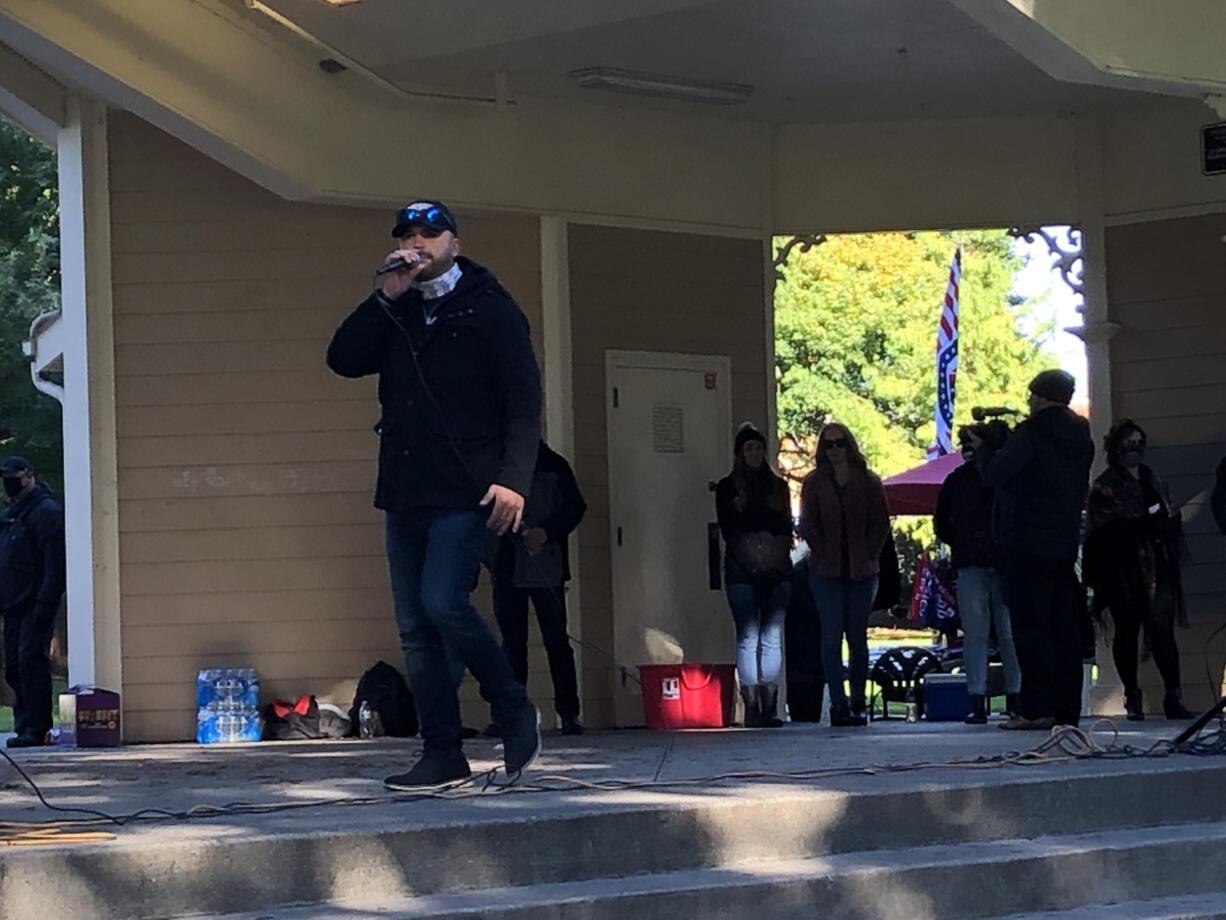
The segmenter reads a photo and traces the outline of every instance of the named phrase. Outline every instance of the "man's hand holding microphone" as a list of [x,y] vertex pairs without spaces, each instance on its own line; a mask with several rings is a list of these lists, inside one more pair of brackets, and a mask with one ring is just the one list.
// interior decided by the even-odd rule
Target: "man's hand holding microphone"
[[376,270],[376,275],[381,278],[380,292],[387,300],[395,300],[408,291],[412,283],[425,269],[429,260],[412,250],[399,249],[388,254],[382,267]]

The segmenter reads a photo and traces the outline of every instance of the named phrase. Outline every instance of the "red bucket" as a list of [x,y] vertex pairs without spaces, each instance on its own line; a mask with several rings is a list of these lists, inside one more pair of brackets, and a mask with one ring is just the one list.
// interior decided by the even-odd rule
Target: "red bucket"
[[639,665],[646,725],[649,729],[659,730],[698,728],[722,728],[732,725],[735,693],[735,667],[731,664],[685,663],[687,664]]

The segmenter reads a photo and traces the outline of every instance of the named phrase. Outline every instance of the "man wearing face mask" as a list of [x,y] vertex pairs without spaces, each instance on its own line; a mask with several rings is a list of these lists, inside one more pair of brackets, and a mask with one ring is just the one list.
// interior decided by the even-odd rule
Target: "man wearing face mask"
[[976,463],[971,428],[964,427],[959,433],[962,456],[966,462],[947,477],[940,491],[935,512],[935,527],[938,538],[950,548],[957,575],[958,610],[964,633],[963,663],[970,700],[970,711],[964,720],[969,724],[987,723],[988,636],[994,628],[1005,679],[1006,709],[1011,718],[1019,714],[1021,675],[1014,644],[1009,609],[1005,603],[997,549],[992,531],[993,490],[984,484]]
[[14,729],[17,735],[6,742],[9,748],[43,746],[52,724],[50,661],[48,655],[56,615],[66,587],[64,512],[46,484],[39,482],[29,461],[12,455],[0,463],[0,471],[7,500],[0,517],[0,612],[3,622],[6,679],[14,693]]
[[470,603],[490,531],[500,536],[519,531],[540,443],[541,380],[524,314],[491,272],[461,255],[456,219],[441,201],[416,201],[397,212],[392,236],[399,242],[377,273],[378,287],[338,328],[327,351],[327,366],[343,377],[379,376],[379,470],[374,503],[385,515],[385,538],[396,621],[421,725],[423,755],[407,773],[388,777],[384,783],[394,790],[433,786],[469,778],[471,769],[461,749],[462,729],[456,689],[460,664],[473,674],[502,734],[506,772],[515,777],[535,759],[540,749],[539,716],[489,627]]
[[1065,371],[1051,370],[1038,374],[1030,384],[1029,415],[997,450],[972,433],[971,442],[983,484],[994,489],[994,536],[1001,555],[1005,600],[1010,610],[1015,646],[1021,671],[1020,715],[1001,724],[1002,729],[1046,730],[1056,724],[1077,725],[1080,717],[1082,684],[1081,627],[1083,596],[1075,567],[1080,545],[1082,511],[1088,490],[1094,447],[1088,422],[1068,409],[1075,389],[1075,379]]
[[1114,661],[1125,692],[1127,719],[1138,721],[1146,717],[1138,679],[1138,635],[1143,632],[1147,651],[1151,653],[1164,683],[1163,711],[1168,719],[1192,719],[1182,700],[1179,655],[1174,632],[1174,625],[1188,626],[1180,568],[1181,522],[1165,484],[1144,461],[1147,443],[1145,432],[1132,420],[1124,420],[1112,428],[1104,438],[1109,467],[1096,479],[1088,500],[1088,525],[1083,568],[1087,585],[1093,589],[1095,614],[1109,610],[1113,627],[1112,648]]

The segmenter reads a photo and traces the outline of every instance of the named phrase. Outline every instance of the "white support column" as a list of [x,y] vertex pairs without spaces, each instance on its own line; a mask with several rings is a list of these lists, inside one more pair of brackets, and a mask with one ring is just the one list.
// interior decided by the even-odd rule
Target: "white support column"
[[74,97],[67,102],[67,125],[58,136],[62,304],[64,388],[63,412],[65,505],[67,538],[69,679],[74,683],[93,683],[121,690],[119,558],[114,346],[111,288],[111,255],[106,108],[98,102]]
[[[1088,375],[1087,386],[1090,409],[1090,421],[1096,452],[1092,475],[1096,476],[1105,466],[1105,457],[1102,447],[1103,439],[1113,421],[1113,398],[1109,343],[1120,327],[1109,319],[1105,234],[1105,211],[1102,160],[1102,140],[1098,124],[1092,120],[1078,119],[1075,158],[1078,195],[1078,212],[1082,234],[1083,328],[1077,332],[1086,345]],[[1089,693],[1090,712],[1110,714],[1123,712],[1122,686],[1115,668],[1109,643],[1100,636],[1096,651],[1098,677]]]
[[1083,327],[1078,333],[1086,344],[1088,373],[1087,389],[1090,406],[1090,421],[1096,449],[1095,475],[1103,468],[1105,461],[1101,449],[1102,440],[1112,423],[1113,416],[1110,353],[1110,341],[1120,327],[1110,321],[1107,291],[1105,236],[1105,202],[1103,185],[1102,142],[1098,123],[1079,119],[1076,137],[1076,169],[1080,226],[1082,233]]
[[[564,217],[542,216],[540,222],[540,238],[542,299],[543,375],[545,402],[545,434],[550,445],[575,465],[575,456],[571,306],[569,276],[568,225]],[[567,589],[568,629],[572,635],[582,637],[581,579],[580,574],[582,527],[572,535],[570,544],[571,581]],[[583,651],[582,646],[573,648],[581,703],[584,689]]]

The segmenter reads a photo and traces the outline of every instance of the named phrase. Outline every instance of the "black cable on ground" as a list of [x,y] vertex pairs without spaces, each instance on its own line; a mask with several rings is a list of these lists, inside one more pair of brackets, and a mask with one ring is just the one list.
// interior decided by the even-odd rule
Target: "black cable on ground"
[[[842,777],[889,775],[941,769],[988,769],[1015,766],[1038,766],[1085,760],[1157,759],[1175,755],[1216,756],[1226,755],[1226,722],[1181,746],[1163,738],[1145,748],[1119,744],[1119,731],[1111,720],[1098,720],[1088,729],[1065,726],[1056,728],[1033,749],[945,761],[923,761],[904,764],[876,764],[795,771],[749,770],[686,779],[659,780],[660,768],[652,780],[616,780],[590,781],[559,774],[544,774],[527,783],[520,778],[500,782],[498,771],[487,771],[463,781],[419,792],[284,803],[234,802],[219,806],[199,805],[182,811],[148,808],[126,814],[112,814],[96,809],[60,806],[51,803],[28,774],[5,751],[0,754],[16,770],[44,807],[53,812],[85,816],[79,818],[24,822],[0,822],[0,845],[12,842],[23,844],[81,842],[65,836],[46,835],[48,831],[87,833],[86,839],[110,839],[113,835],[90,836],[86,829],[121,827],[138,822],[162,822],[181,823],[209,818],[272,814],[347,806],[412,803],[431,800],[453,801],[509,795],[586,791],[621,791],[707,789],[731,782],[805,782]],[[1099,734],[1110,731],[1110,740],[1100,741]]]

